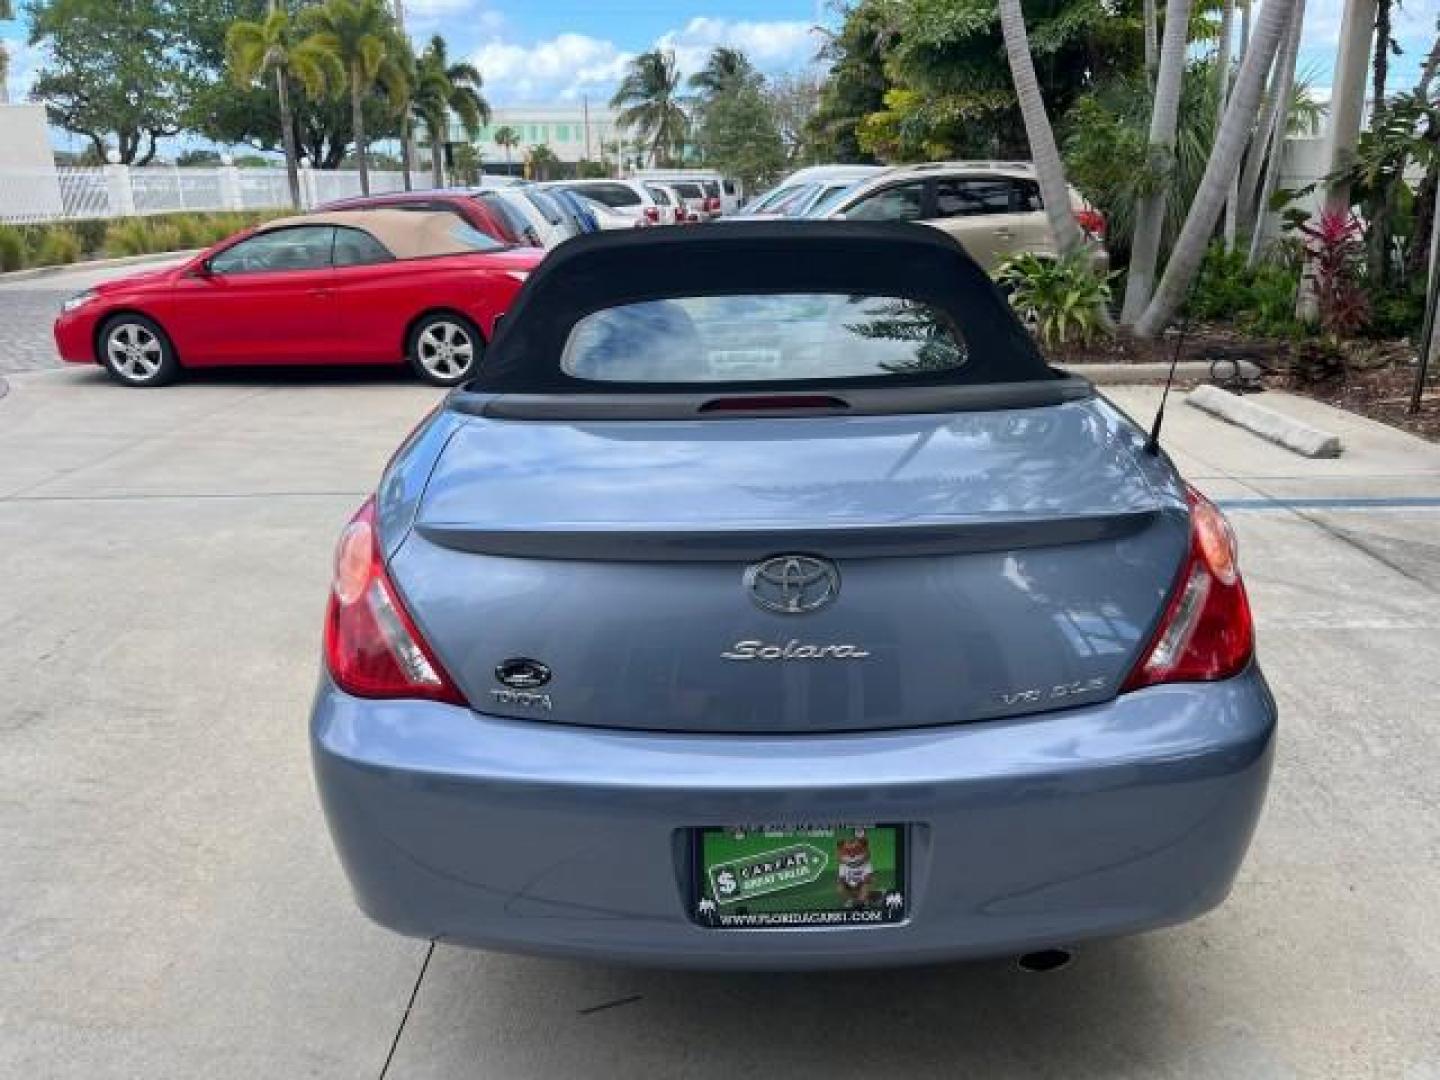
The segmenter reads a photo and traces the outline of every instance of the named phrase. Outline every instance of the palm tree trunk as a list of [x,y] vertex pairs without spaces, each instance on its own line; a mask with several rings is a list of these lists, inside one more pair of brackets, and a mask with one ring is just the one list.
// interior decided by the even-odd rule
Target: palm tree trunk
[[[1252,221],[1247,266],[1252,268],[1258,263],[1270,202],[1278,186],[1279,173],[1283,163],[1288,133],[1291,108],[1294,96],[1293,81],[1303,29],[1305,0],[1297,0],[1279,66],[1278,91],[1280,95],[1280,106],[1274,118],[1266,167],[1261,189],[1255,201],[1255,211]],[[1265,156],[1262,149],[1257,148],[1258,156]]]
[[412,123],[408,104],[401,118],[400,147],[401,153],[404,190],[408,192],[413,190],[412,178],[411,174],[413,166],[413,148],[411,138],[411,129]]
[[[1221,26],[1216,59],[1216,106],[1215,131],[1218,132],[1229,96],[1231,60],[1235,10],[1235,0],[1224,0]],[[1236,226],[1235,204],[1233,199],[1227,199],[1224,233],[1226,251],[1233,248]]]
[[1225,115],[1196,194],[1155,295],[1133,328],[1138,337],[1156,337],[1168,324],[1185,299],[1201,261],[1226,196],[1230,180],[1239,170],[1240,159],[1257,112],[1266,78],[1291,15],[1295,0],[1267,0],[1260,12]]
[[284,67],[277,67],[275,72],[283,150],[292,205],[297,211],[305,209],[302,205],[298,169],[298,152],[296,144],[293,114],[288,91],[288,79]]
[[1142,0],[1143,29],[1144,39],[1144,61],[1148,83],[1154,89],[1158,68],[1157,31],[1157,21],[1156,0]]
[[1164,172],[1155,190],[1146,196],[1138,209],[1121,321],[1125,325],[1134,324],[1149,303],[1153,291],[1166,215],[1170,179],[1173,174],[1175,140],[1182,80],[1185,67],[1191,0],[1170,0],[1167,4],[1159,73],[1156,84],[1149,135],[1148,164],[1151,169],[1160,168]]
[[1257,206],[1257,192],[1268,147],[1272,141],[1276,123],[1283,105],[1287,115],[1291,96],[1290,85],[1293,81],[1294,62],[1293,55],[1298,54],[1299,39],[1295,32],[1301,9],[1298,1],[1278,60],[1274,67],[1260,121],[1244,163],[1239,186],[1238,214],[1242,221],[1253,228],[1257,218],[1264,213],[1263,208]]
[[1069,191],[1064,168],[1040,91],[1028,43],[1028,37],[1019,0],[999,0],[1001,28],[1011,72],[1049,225],[1058,253],[1064,255],[1081,247],[1083,237],[1071,211]]
[[433,186],[438,189],[444,186],[443,160],[443,150],[441,140],[441,134],[433,117],[427,120],[431,146]]
[[351,73],[351,100],[353,133],[360,178],[362,195],[370,195],[367,157],[367,147],[364,126],[362,86],[359,69],[353,69]]

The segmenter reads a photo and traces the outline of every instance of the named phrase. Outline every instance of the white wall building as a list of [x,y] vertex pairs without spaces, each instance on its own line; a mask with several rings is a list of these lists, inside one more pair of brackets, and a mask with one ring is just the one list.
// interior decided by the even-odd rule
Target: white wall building
[[[572,165],[582,160],[616,160],[612,144],[619,136],[614,111],[607,106],[577,102],[563,105],[506,106],[493,108],[491,121],[483,128],[478,145],[487,172],[520,172],[530,147],[542,145],[548,147],[561,162]],[[518,135],[519,143],[509,151],[510,168],[506,168],[507,151],[494,141],[494,133],[502,127],[508,127]],[[466,141],[464,130],[452,119],[450,140],[457,143]]]

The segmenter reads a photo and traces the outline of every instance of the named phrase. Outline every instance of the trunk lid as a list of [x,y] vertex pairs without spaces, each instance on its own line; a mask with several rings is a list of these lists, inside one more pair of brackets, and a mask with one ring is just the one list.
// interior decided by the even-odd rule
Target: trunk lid
[[[1136,428],[1104,401],[1093,399],[1046,407],[948,414],[616,421],[466,419],[441,453],[408,535],[391,560],[391,573],[420,629],[476,709],[542,721],[637,729],[713,732],[835,732],[945,724],[1041,711],[1114,697],[1163,608],[1187,546],[1187,515],[1178,491],[1152,484]],[[511,660],[536,661],[549,676],[544,685],[506,686]]]

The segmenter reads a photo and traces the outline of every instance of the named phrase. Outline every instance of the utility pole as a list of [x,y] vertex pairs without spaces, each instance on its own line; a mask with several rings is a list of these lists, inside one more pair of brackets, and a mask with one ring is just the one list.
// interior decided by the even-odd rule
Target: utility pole
[[582,96],[582,108],[584,139],[584,156],[587,163],[590,159],[591,144],[590,139],[590,127],[588,107],[588,94]]

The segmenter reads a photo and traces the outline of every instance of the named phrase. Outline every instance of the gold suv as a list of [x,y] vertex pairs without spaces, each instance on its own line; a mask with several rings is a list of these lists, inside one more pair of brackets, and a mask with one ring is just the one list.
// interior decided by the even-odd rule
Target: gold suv
[[[1032,165],[1024,162],[970,161],[899,166],[879,173],[829,197],[808,212],[807,217],[921,222],[948,232],[991,274],[1007,259],[1024,251],[1054,258],[1057,253]],[[1105,218],[1072,187],[1070,191],[1071,209],[1086,238],[1087,249],[1096,272],[1108,272],[1109,260],[1104,244]]]

